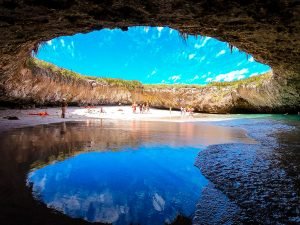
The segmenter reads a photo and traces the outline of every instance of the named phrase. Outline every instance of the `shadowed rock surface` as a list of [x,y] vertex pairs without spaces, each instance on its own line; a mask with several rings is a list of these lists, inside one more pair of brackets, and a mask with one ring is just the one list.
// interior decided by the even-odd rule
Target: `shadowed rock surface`
[[[256,60],[271,66],[274,72],[274,78],[276,84],[285,86],[296,85],[299,91],[300,56],[299,51],[300,42],[299,9],[299,2],[291,0],[260,1],[238,0],[231,1],[219,0],[208,1],[166,0],[129,1],[117,0],[112,1],[80,0],[38,0],[18,0],[14,1],[4,0],[0,2],[0,29],[1,33],[0,42],[0,96],[9,101],[13,90],[10,89],[14,81],[13,77],[21,79],[25,76],[21,72],[24,65],[32,50],[37,50],[39,43],[64,35],[71,35],[81,32],[87,32],[104,28],[120,28],[125,31],[128,26],[146,25],[155,26],[168,26],[187,34],[198,34],[210,36],[226,42],[254,56]],[[293,95],[292,99],[298,99],[299,95]],[[290,93],[284,87],[283,92]],[[286,101],[283,96],[281,101]]]
[[241,210],[239,206],[232,201],[229,200],[228,197],[219,190],[210,182],[202,191],[201,197],[197,205],[197,209],[193,220],[195,224],[205,225],[216,224],[214,225],[221,224],[242,224],[241,218]]
[[[239,206],[238,215],[233,213],[233,218],[237,215],[240,221],[236,224],[299,224],[300,220],[299,175],[299,156],[299,142],[295,135],[299,135],[299,124],[295,126],[291,123],[291,126],[270,120],[259,121],[252,120],[237,126],[247,129],[249,135],[259,141],[259,144],[252,145],[244,144],[231,144],[210,146],[205,150],[199,153],[196,164],[208,179],[231,200]],[[209,224],[209,215],[204,217],[204,221],[208,222],[203,224]],[[289,157],[293,154],[293,158]]]

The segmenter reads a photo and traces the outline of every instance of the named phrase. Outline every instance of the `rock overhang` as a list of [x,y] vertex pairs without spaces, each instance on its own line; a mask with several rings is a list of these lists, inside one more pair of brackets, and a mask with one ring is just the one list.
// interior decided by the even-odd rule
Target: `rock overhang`
[[285,82],[299,82],[300,76],[300,55],[299,50],[300,42],[299,37],[300,32],[299,15],[300,7],[297,1],[287,0],[263,1],[235,0],[231,1],[221,0],[204,1],[180,0],[151,0],[140,1],[136,0],[126,1],[118,0],[106,1],[88,0],[17,0],[13,1],[5,0],[0,3],[1,16],[0,21],[1,36],[0,41],[0,76],[1,90],[5,89],[5,82],[12,76],[20,76],[20,72],[31,53],[41,42],[60,36],[88,32],[105,28],[120,28],[124,30],[131,26],[167,26],[187,34],[210,36],[226,42],[250,54],[258,61],[269,65],[273,70],[276,78]]

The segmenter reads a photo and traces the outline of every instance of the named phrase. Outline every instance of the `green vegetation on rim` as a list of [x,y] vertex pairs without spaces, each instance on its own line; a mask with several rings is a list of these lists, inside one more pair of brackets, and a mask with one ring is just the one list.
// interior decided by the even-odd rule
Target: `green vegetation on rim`
[[176,89],[185,88],[193,88],[200,89],[208,87],[219,87],[217,88],[226,87],[237,87],[241,85],[246,85],[251,83],[255,83],[257,85],[261,85],[263,81],[271,77],[272,75],[272,70],[268,72],[260,75],[254,76],[244,79],[235,81],[223,82],[212,82],[208,84],[204,85],[186,84],[144,84],[142,85],[146,88],[156,88],[161,89],[172,88]]
[[206,85],[207,86],[215,86],[219,87],[234,86],[245,85],[251,83],[257,83],[255,84],[260,85],[263,81],[272,76],[272,71],[269,71],[263,74],[254,76],[244,79],[234,81],[224,82],[212,82]]
[[141,82],[134,80],[126,80],[114,78],[110,78],[98,77],[87,76],[62,68],[59,67],[47,62],[38,59],[33,57],[32,57],[27,60],[27,66],[32,69],[32,68],[37,67],[42,68],[49,69],[54,72],[58,73],[64,78],[72,80],[80,80],[84,81],[89,80],[101,83],[106,85],[118,87],[123,87],[129,89],[133,89],[142,88],[143,86]]
[[215,87],[219,88],[226,87],[237,87],[241,85],[246,85],[252,83],[254,83],[259,86],[263,83],[263,81],[271,77],[272,75],[272,71],[262,74],[258,76],[254,76],[244,79],[235,81],[225,82],[212,82],[206,85],[188,84],[142,84],[141,82],[134,80],[126,80],[114,78],[97,77],[87,76],[59,67],[47,62],[38,59],[33,57],[32,57],[27,60],[27,66],[30,68],[37,67],[49,69],[60,74],[64,78],[68,79],[83,80],[91,80],[97,82],[102,83],[106,85],[118,87],[123,87],[129,89],[139,89],[143,88],[148,89],[168,89],[173,88],[171,89],[191,88],[202,89],[206,87]]

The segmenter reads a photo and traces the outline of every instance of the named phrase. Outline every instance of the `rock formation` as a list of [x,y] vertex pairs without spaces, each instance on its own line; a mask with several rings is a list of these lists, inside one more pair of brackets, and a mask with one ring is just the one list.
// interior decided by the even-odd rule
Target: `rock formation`
[[[299,94],[300,78],[300,56],[299,52],[300,40],[299,2],[292,0],[261,1],[257,0],[234,0],[230,1],[222,0],[201,1],[183,0],[147,0],[143,1],[133,0],[114,0],[108,1],[84,0],[4,0],[0,3],[0,29],[1,33],[0,40],[0,96],[2,101],[9,102],[18,91],[13,81],[20,80],[25,80],[30,83],[29,76],[24,69],[24,65],[32,50],[37,50],[39,43],[64,35],[71,35],[81,32],[87,32],[104,28],[120,28],[125,31],[129,26],[145,25],[156,26],[168,26],[178,30],[184,34],[199,34],[213,37],[226,42],[252,55],[255,59],[272,67],[274,74],[273,78],[263,86],[263,95],[256,99],[273,97],[264,101],[271,102],[264,110],[269,112],[269,106],[277,105],[277,109],[288,104],[298,104],[287,106],[299,109]],[[30,89],[18,100],[25,100],[32,94]],[[252,101],[250,95],[247,101],[241,100],[240,104],[249,105]],[[239,99],[244,89],[239,89],[238,94],[231,99]],[[272,96],[281,96],[281,100]],[[264,105],[259,107],[263,112]],[[271,91],[275,91],[272,95]]]
[[168,88],[153,88],[145,92],[148,98],[152,95],[150,103],[156,107],[167,108],[171,106],[174,108],[180,108],[181,105],[192,107],[198,112],[215,113],[287,113],[285,112],[296,113],[299,109],[300,102],[299,93],[296,84],[285,85],[274,79],[273,74],[266,74],[256,79],[251,79],[251,78],[241,82],[229,82],[220,86],[218,83],[198,88],[178,88],[174,89]]
[[125,81],[119,80],[109,83],[104,79],[96,79],[92,80],[83,76],[67,70],[59,68],[51,64],[35,59],[30,59],[21,71],[22,76],[18,76],[13,80],[11,76],[10,85],[6,86],[9,94],[1,98],[0,101],[9,105],[26,106],[34,105],[39,106],[46,105],[55,106],[59,105],[62,98],[66,98],[70,105],[75,105],[128,104],[149,102],[152,107],[180,109],[181,106],[186,107],[193,107],[197,112],[216,113],[272,113],[289,112],[294,113],[299,110],[300,100],[296,84],[281,83],[276,80],[271,72],[266,74],[246,79],[241,81],[213,83],[206,86],[176,85],[143,85],[138,82]]

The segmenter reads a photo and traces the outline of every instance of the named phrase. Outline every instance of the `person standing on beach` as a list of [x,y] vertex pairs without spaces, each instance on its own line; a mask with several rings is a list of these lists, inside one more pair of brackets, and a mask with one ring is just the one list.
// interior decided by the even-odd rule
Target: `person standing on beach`
[[137,113],[136,112],[137,105],[135,101],[132,106],[133,112],[133,113]]
[[65,118],[66,109],[67,107],[67,103],[65,98],[62,99],[61,108],[62,111],[61,118]]
[[143,104],[139,104],[140,113],[142,114],[143,112]]

